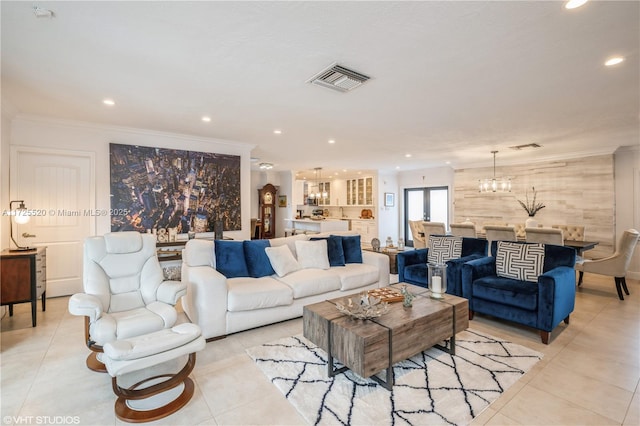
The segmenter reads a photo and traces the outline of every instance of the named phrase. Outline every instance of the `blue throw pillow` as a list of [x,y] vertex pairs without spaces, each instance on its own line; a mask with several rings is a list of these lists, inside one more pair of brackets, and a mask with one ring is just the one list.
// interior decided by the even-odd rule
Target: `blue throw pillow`
[[361,239],[359,234],[354,236],[342,236],[342,241],[345,259],[345,263],[363,263],[362,256],[361,243]]
[[336,266],[345,266],[345,256],[342,241],[342,237],[333,235],[321,238],[315,237],[310,238],[311,241],[318,240],[327,240],[327,249],[328,253],[329,263],[331,267]]
[[216,270],[228,278],[243,277],[249,277],[248,269],[245,261],[244,246],[243,241],[238,241],[216,240],[214,244],[215,246]]
[[257,278],[273,275],[275,272],[265,251],[265,248],[271,246],[269,240],[246,240],[243,242],[244,254],[248,270],[250,277]]

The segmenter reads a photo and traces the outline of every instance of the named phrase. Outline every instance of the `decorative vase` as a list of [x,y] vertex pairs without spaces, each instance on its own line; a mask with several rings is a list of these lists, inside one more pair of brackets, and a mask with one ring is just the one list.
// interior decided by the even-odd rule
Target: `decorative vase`
[[528,228],[537,228],[538,226],[538,221],[533,217],[535,216],[529,216],[529,217],[525,222],[525,227]]

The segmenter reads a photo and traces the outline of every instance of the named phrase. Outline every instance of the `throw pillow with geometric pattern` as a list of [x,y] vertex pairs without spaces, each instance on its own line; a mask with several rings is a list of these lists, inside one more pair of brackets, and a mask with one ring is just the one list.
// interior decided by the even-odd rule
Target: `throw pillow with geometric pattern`
[[452,259],[457,259],[461,257],[462,247],[462,238],[453,236],[441,236],[429,235],[428,263],[433,264],[443,264]]
[[497,246],[496,259],[496,271],[498,276],[508,278],[532,282],[537,282],[538,276],[542,274],[543,270],[545,253],[544,244],[540,243],[529,244],[503,241],[499,241]]

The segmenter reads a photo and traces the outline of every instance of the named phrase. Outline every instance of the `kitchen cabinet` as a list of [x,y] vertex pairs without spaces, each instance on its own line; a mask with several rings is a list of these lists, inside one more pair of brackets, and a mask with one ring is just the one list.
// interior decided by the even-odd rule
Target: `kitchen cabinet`
[[351,222],[351,230],[361,235],[361,243],[368,245],[370,245],[372,239],[378,237],[378,228],[376,220],[360,220],[352,219]]
[[364,177],[360,178],[347,180],[346,184],[346,188],[347,196],[346,194],[347,205],[368,206],[373,206],[373,177]]
[[327,196],[325,197],[320,196],[318,199],[318,205],[321,206],[326,206],[331,205],[331,182],[320,182],[318,183],[319,193],[322,194],[326,191]]
[[306,197],[305,199],[307,181],[302,180],[295,180],[294,183],[292,192],[293,200],[293,205],[306,205]]
[[343,180],[336,179],[332,181],[332,205],[337,206],[341,206],[346,205],[347,196],[346,195],[346,182],[347,181]]

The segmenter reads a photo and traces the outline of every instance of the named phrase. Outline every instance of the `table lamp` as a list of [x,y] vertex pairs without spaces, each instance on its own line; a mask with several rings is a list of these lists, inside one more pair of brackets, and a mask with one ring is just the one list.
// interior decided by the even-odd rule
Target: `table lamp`
[[[26,208],[23,200],[14,200],[10,202],[10,237],[17,249],[10,249],[10,251],[20,251],[29,250],[32,248],[25,246],[20,246],[16,241],[13,236],[13,221],[18,225],[28,223],[30,219],[27,208]],[[20,203],[17,209],[13,208],[14,203]]]

